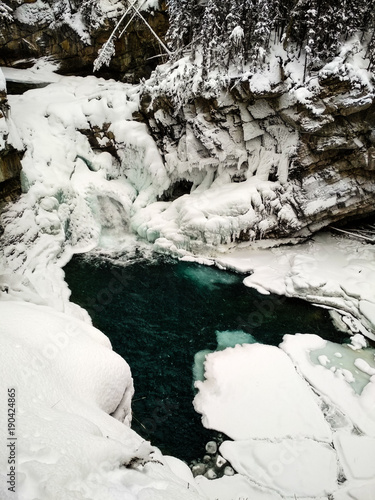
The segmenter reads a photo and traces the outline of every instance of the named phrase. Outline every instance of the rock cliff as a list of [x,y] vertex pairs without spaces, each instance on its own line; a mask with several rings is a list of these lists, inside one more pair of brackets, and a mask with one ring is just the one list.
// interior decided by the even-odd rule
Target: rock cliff
[[[85,75],[93,73],[93,63],[97,56],[99,50],[109,37],[117,21],[124,11],[124,4],[114,1],[108,3],[108,12],[95,11],[94,7],[83,9],[84,4],[90,5],[94,2],[68,2],[48,0],[30,0],[18,2],[10,0],[6,2],[13,9],[13,22],[2,22],[0,29],[0,65],[20,67],[28,67],[36,58],[49,57],[60,63],[60,74]],[[144,22],[139,18],[135,17],[131,20],[133,12],[129,11],[123,26],[130,22],[125,34],[117,39],[115,43],[116,52],[109,66],[98,71],[97,75],[130,82],[137,82],[140,78],[149,76],[151,72],[160,61],[160,48],[156,39]],[[154,31],[163,37],[168,27],[168,21],[164,4],[157,10],[151,9],[142,13],[145,18]]]
[[[210,172],[211,178],[205,181],[207,188],[216,183],[242,183],[250,180],[267,181],[273,195],[258,189],[260,200],[251,202],[255,214],[247,224],[231,224],[230,242],[250,239],[284,237],[305,237],[325,226],[374,213],[375,169],[375,109],[374,94],[371,87],[355,78],[346,78],[335,71],[322,72],[316,76],[313,93],[301,84],[291,89],[282,79],[276,84],[257,91],[251,80],[230,85],[216,98],[195,96],[178,106],[173,93],[153,92],[150,86],[145,89],[141,102],[141,112],[161,150],[172,179],[172,185],[162,199],[169,200],[195,189],[199,175],[203,183],[203,171]],[[207,223],[200,236],[208,242]]]
[[20,195],[21,190],[20,179],[21,163],[20,159],[21,155],[19,150],[17,150],[12,143],[13,142],[9,136],[9,107],[4,82],[2,79],[2,74],[0,71],[0,201],[12,201]]

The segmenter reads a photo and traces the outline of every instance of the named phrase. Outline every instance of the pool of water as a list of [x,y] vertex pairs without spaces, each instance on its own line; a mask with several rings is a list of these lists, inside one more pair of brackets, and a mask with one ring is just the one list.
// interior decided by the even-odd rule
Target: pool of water
[[135,388],[133,404],[133,428],[165,453],[173,455],[187,461],[200,457],[204,454],[204,445],[215,433],[203,428],[192,404],[194,393],[192,372],[195,354],[199,351],[216,349],[218,341],[227,340],[233,330],[233,338],[250,338],[263,343],[278,345],[286,333],[315,333],[331,341],[342,342],[342,336],[332,325],[327,311],[313,306],[301,300],[281,298],[275,295],[263,296],[242,284],[243,276],[210,267],[163,258],[154,259],[112,260],[87,256],[75,256],[65,268],[66,280],[72,292],[71,300],[87,309],[92,317],[93,324],[110,338],[114,350],[127,360],[132,370]]

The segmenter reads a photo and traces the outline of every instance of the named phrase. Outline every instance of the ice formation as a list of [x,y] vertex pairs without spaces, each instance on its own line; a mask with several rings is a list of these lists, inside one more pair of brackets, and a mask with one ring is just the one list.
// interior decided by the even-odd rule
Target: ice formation
[[[251,273],[244,283],[266,293],[296,296],[330,308],[341,329],[370,336],[375,325],[374,250],[372,246],[323,234],[297,248],[262,249],[249,245],[222,256],[223,248],[252,224],[260,232],[271,231],[275,224],[298,225],[298,218],[287,202],[281,209],[288,155],[277,156],[278,182],[268,180],[272,165],[270,153],[262,150],[257,127],[243,109],[246,141],[258,170],[240,183],[231,182],[230,173],[210,163],[211,159],[199,166],[200,156],[187,158],[195,149],[194,134],[187,134],[179,152],[187,161],[177,164],[172,152],[163,160],[145,125],[132,119],[139,106],[139,89],[116,82],[89,77],[56,77],[44,65],[26,74],[50,86],[10,97],[11,121],[17,131],[13,138],[24,151],[22,179],[24,195],[5,212],[0,283],[1,382],[16,386],[19,393],[19,500],[29,500],[30,494],[39,500],[82,498],[108,500],[118,498],[182,499],[203,497],[222,500],[250,498],[269,500],[292,497],[346,500],[371,498],[374,490],[375,472],[371,464],[375,425],[374,364],[358,335],[353,343],[352,365],[347,362],[349,348],[332,345],[315,336],[287,336],[280,348],[254,343],[200,355],[205,358],[205,380],[197,382],[198,393],[194,403],[206,426],[222,431],[235,440],[222,445],[219,452],[232,463],[238,474],[213,480],[193,476],[180,461],[163,456],[129,429],[132,383],[128,365],[111,350],[108,340],[90,325],[87,314],[69,302],[69,294],[61,268],[74,252],[83,252],[98,247],[122,250],[128,243],[131,230],[152,244],[155,249],[188,258],[201,251],[200,262]],[[193,184],[192,193],[167,202],[159,199],[182,174]],[[241,156],[223,133],[219,138],[231,148],[233,175],[241,164]],[[267,103],[259,101],[252,111],[259,117],[268,115]],[[307,104],[311,94],[300,88],[292,99]],[[265,81],[261,74],[252,81],[253,91],[264,90]],[[313,194],[304,209],[312,215],[319,207]],[[215,147],[215,134],[206,137],[207,147]],[[168,125],[169,117],[159,113],[159,121]],[[274,133],[284,137],[286,130],[275,127]],[[293,150],[295,137],[289,137],[288,148]],[[183,68],[176,67],[171,79]],[[326,198],[326,207],[335,201]]]
[[232,477],[223,477],[210,482],[198,475],[197,482],[210,497],[225,500],[251,495],[255,498],[325,498],[363,500],[374,491],[375,470],[372,458],[374,451],[374,376],[369,379],[361,394],[356,393],[347,379],[337,370],[333,371],[328,363],[318,363],[323,356],[330,360],[334,357],[348,369],[345,359],[349,350],[358,361],[350,367],[356,378],[356,366],[360,365],[368,371],[369,359],[374,364],[375,350],[358,346],[359,337],[349,346],[330,343],[315,335],[285,335],[280,348],[257,344],[238,346],[206,355],[205,381],[195,383],[199,391],[194,401],[195,408],[201,413],[203,425],[225,432],[234,441],[224,440],[219,449],[220,455],[229,461],[238,474]]
[[360,332],[370,338],[375,339],[375,299],[373,283],[375,278],[375,247],[368,243],[355,241],[327,233],[316,234],[310,241],[288,249],[251,247],[239,249],[218,258],[217,263],[227,268],[249,273],[244,282],[246,286],[252,287],[265,294],[270,292],[305,299],[315,304],[329,307],[340,330],[354,334]]
[[[68,302],[61,271],[54,265],[58,260],[62,266],[74,252],[84,252],[97,246],[111,244],[121,248],[129,234],[129,225],[133,211],[152,201],[168,187],[169,180],[155,144],[147,132],[145,125],[132,120],[132,114],[137,108],[137,95],[131,87],[112,81],[106,81],[94,78],[61,77],[59,81],[44,88],[30,91],[20,96],[9,96],[12,112],[12,119],[26,150],[23,160],[22,183],[25,193],[18,203],[14,204],[5,216],[5,241],[14,241],[4,249],[2,263],[7,273],[12,272],[30,280],[46,302],[61,310],[71,307]],[[114,147],[117,157],[99,148],[102,144]],[[113,143],[100,131],[105,125]],[[38,78],[49,78],[45,71],[36,72]],[[42,264],[44,272],[35,272]],[[58,280],[61,287],[55,287]]]

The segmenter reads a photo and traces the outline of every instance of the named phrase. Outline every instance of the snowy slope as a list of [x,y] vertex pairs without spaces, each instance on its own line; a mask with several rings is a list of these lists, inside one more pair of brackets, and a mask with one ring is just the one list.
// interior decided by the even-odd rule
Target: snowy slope
[[[175,476],[160,453],[129,428],[131,417],[130,403],[133,392],[133,385],[129,367],[123,359],[112,351],[108,339],[100,332],[87,324],[47,307],[16,301],[1,300],[0,305],[1,391],[5,399],[8,389],[15,388],[17,409],[15,419],[17,487],[17,496],[20,500],[83,499],[111,500],[120,499],[185,499],[200,498],[191,485]],[[9,454],[2,448],[0,455],[0,495],[3,500],[13,498],[15,494],[7,490],[6,475],[10,471],[8,463]],[[0,411],[1,442],[7,438],[7,413]]]

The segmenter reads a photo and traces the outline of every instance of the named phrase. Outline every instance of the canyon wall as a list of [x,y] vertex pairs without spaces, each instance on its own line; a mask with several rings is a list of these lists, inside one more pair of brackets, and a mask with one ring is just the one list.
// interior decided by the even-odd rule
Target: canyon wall
[[21,165],[21,156],[20,147],[18,144],[18,150],[12,143],[10,136],[10,131],[9,108],[5,86],[5,82],[0,71],[0,203],[14,200],[20,195],[21,191],[20,177]]
[[302,85],[290,90],[285,81],[261,90],[253,89],[252,80],[230,85],[217,98],[193,97],[178,107],[174,96],[152,91],[150,86],[145,89],[141,102],[141,113],[161,151],[173,182],[164,199],[169,200],[195,189],[195,180],[203,170],[211,172],[211,179],[207,187],[216,182],[242,183],[250,180],[268,181],[273,193],[271,198],[264,197],[260,191],[261,200],[253,205],[257,217],[246,227],[237,228],[231,235],[231,241],[272,237],[305,237],[325,226],[339,222],[362,217],[374,213],[375,169],[375,110],[374,93],[369,86],[355,78],[343,78],[341,74],[326,72],[319,76],[312,92]]

